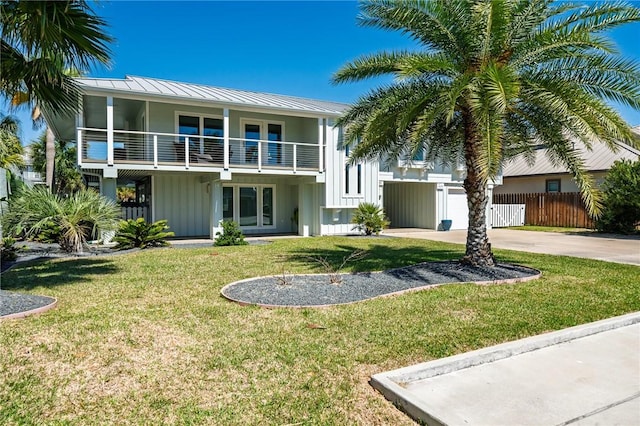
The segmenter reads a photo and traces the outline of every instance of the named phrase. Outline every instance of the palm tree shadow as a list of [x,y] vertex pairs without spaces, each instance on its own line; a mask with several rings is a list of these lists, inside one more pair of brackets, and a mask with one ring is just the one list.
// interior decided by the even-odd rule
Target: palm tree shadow
[[61,261],[53,262],[46,258],[37,259],[29,262],[20,263],[2,275],[2,290],[31,290],[38,287],[54,287],[89,281],[89,276],[115,273],[121,270],[112,261],[104,257],[96,258],[69,259]]
[[[370,246],[366,251],[366,256],[345,264],[344,268],[356,273],[386,270],[408,266],[423,262],[432,261],[458,260],[462,255],[462,250],[435,250],[420,246],[414,246],[395,248],[379,244]],[[332,249],[315,248],[300,250],[294,250],[285,256],[285,260],[308,267],[319,272],[328,272],[318,259],[323,259],[336,270],[350,254],[363,249],[347,245],[337,245]]]

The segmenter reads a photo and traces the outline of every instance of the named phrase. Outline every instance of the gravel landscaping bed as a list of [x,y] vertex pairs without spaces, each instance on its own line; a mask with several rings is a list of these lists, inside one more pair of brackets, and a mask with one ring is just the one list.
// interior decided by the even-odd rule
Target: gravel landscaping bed
[[46,307],[55,303],[55,299],[50,297],[26,294],[16,293],[0,290],[0,317],[3,317],[15,314],[22,313]]
[[244,304],[267,306],[307,307],[351,303],[386,295],[452,283],[493,283],[523,281],[540,277],[540,272],[534,269],[512,264],[499,264],[494,267],[488,268],[463,265],[456,261],[427,262],[407,267],[380,272],[348,274],[339,274],[342,282],[338,284],[330,284],[329,274],[271,276],[248,279],[229,284],[221,290],[221,294],[228,299]]

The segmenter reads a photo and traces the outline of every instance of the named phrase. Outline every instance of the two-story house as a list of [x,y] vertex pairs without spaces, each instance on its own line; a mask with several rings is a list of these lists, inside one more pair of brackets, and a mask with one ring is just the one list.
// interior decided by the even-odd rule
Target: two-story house
[[83,94],[80,109],[75,117],[46,116],[58,138],[76,141],[78,149],[78,165],[89,182],[107,196],[115,199],[117,186],[135,186],[137,203],[143,207],[143,216],[152,221],[166,219],[177,236],[214,236],[223,220],[236,220],[246,234],[294,233],[305,235],[343,234],[351,231],[350,219],[353,210],[360,202],[372,202],[384,206],[393,226],[437,229],[442,219],[453,219],[453,228],[466,228],[467,208],[462,183],[464,168],[458,167],[453,170],[415,160],[397,163],[383,171],[377,162],[348,165],[348,149],[340,147],[341,129],[334,126],[335,119],[347,108],[346,104],[147,78],[127,76],[123,79],[78,78]]

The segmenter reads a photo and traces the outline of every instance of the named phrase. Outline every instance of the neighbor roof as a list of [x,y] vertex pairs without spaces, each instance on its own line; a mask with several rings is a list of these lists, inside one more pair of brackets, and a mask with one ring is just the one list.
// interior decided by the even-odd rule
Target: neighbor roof
[[[612,152],[604,143],[593,143],[591,151],[587,150],[585,146],[579,142],[575,142],[575,149],[579,151],[580,157],[584,160],[584,164],[587,171],[608,171],[616,160],[627,159],[633,161],[639,160],[640,155],[640,151],[622,143],[618,143],[618,149],[616,153]],[[545,149],[541,148],[536,151],[535,156],[535,163],[530,166],[523,156],[516,157],[507,163],[503,169],[503,177],[527,176],[553,174],[568,173],[567,169],[563,167],[554,166],[549,160],[545,154]]]
[[186,83],[143,77],[127,76],[123,79],[87,78],[80,78],[76,79],[80,86],[89,89],[97,89],[157,96],[178,99],[185,99],[209,102],[222,105],[259,107],[294,112],[301,112],[321,115],[338,116],[350,106],[347,104],[266,93],[224,88],[190,83]]

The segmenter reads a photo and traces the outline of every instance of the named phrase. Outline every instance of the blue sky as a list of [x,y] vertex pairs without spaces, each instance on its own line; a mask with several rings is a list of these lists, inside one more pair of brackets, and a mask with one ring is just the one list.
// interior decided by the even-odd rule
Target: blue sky
[[[185,2],[175,1],[101,1],[95,5],[95,12],[110,24],[109,32],[116,40],[112,46],[113,62],[110,69],[97,68],[90,71],[88,76],[122,78],[126,75],[143,76],[336,101],[352,102],[382,80],[335,86],[330,83],[331,74],[346,62],[360,55],[384,50],[411,49],[415,43],[400,34],[357,26],[358,4],[354,1],[236,1],[232,2],[212,1]],[[640,24],[632,24],[610,33],[623,54],[640,62]],[[28,111],[17,114],[22,122],[24,144],[33,139],[41,132],[32,130]],[[640,125],[640,111],[619,107],[622,116],[632,125]]]

